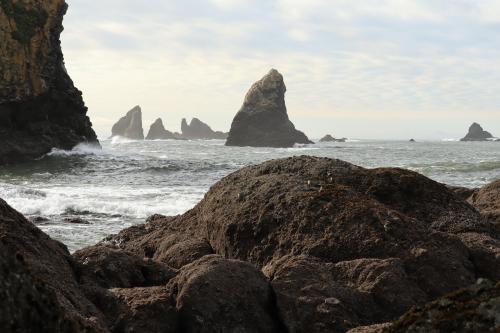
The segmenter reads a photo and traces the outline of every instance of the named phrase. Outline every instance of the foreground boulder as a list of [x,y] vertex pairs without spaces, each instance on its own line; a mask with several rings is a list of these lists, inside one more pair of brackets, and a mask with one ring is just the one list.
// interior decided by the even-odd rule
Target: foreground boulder
[[143,140],[144,138],[142,123],[142,112],[140,106],[136,106],[129,111],[128,111],[126,115],[120,119],[117,123],[113,125],[112,130],[112,137],[116,136],[120,136],[126,138],[136,140]]
[[[54,307],[52,316],[67,317],[72,322],[78,323],[78,326],[89,328],[89,331],[101,331],[104,319],[95,306],[85,296],[74,276],[75,263],[64,245],[51,239],[30,222],[0,199],[0,243],[2,247],[2,256],[15,256],[17,260],[21,260],[25,268],[36,282],[33,287],[41,286],[39,291],[42,295],[31,294],[34,298],[34,305],[24,304],[21,297],[25,292],[31,293],[31,291],[24,291],[13,285],[5,293],[13,295],[18,295],[20,306],[27,311],[31,305],[34,312],[37,302],[52,302]],[[25,316],[15,316],[10,320],[18,320],[18,325],[36,325],[38,318],[34,317],[30,319]],[[6,268],[8,273],[10,269],[16,270],[15,263]],[[22,317],[33,321],[21,322]],[[32,316],[37,316],[35,311]]]
[[484,130],[483,129],[478,123],[473,123],[470,127],[468,132],[466,136],[460,140],[463,141],[486,141],[489,139],[493,139],[493,135],[490,133]]
[[165,129],[161,118],[158,118],[150,127],[149,131],[146,137],[146,140],[160,140],[175,139],[179,139],[179,136]]
[[[195,208],[179,217],[154,217],[149,224],[128,229],[105,241],[137,255],[168,262],[171,254],[181,271],[189,261],[188,255],[203,260],[212,251],[227,258],[246,261],[261,269],[269,279],[275,294],[278,317],[289,332],[344,332],[352,328],[393,321],[415,305],[421,305],[445,294],[474,283],[479,276],[500,280],[500,241],[493,223],[483,218],[477,210],[446,186],[411,171],[389,168],[367,169],[337,160],[304,156],[271,161],[255,166],[244,168],[224,178],[212,187],[205,197]],[[182,243],[182,252],[174,248]],[[207,250],[199,250],[208,242]],[[185,252],[186,260],[180,260]]]
[[228,260],[216,255],[209,255],[183,267],[177,277],[170,281],[167,287],[176,299],[176,305],[179,312],[181,325],[184,332],[281,332],[280,325],[275,315],[272,292],[268,281],[262,273],[250,264],[236,260]]
[[223,140],[227,138],[227,134],[219,131],[214,131],[206,124],[201,121],[197,118],[193,118],[189,125],[186,120],[187,119],[182,119],[181,126],[182,137],[186,139],[206,139],[204,140],[218,139]]
[[28,0],[24,1],[0,1],[0,164],[13,163],[37,158],[47,153],[54,147],[69,150],[81,142],[98,144],[97,138],[87,114],[87,110],[82,99],[82,93],[75,87],[64,66],[64,61],[59,38],[63,29],[62,22],[68,6],[64,0],[41,1],[37,0]]
[[312,143],[305,134],[295,129],[295,127],[288,116],[284,98],[286,90],[282,75],[277,70],[273,69],[260,80],[253,84],[246,96],[243,105],[236,115],[232,123],[230,132],[226,142],[227,146],[282,147],[292,147],[295,143],[304,144]]

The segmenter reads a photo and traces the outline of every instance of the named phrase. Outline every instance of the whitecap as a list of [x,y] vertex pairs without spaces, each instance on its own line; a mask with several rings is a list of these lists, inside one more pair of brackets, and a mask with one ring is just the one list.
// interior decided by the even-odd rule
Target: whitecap
[[56,156],[61,157],[74,156],[95,155],[99,155],[104,154],[102,150],[98,145],[86,143],[81,143],[77,145],[71,150],[62,150],[57,148],[53,148],[46,156]]

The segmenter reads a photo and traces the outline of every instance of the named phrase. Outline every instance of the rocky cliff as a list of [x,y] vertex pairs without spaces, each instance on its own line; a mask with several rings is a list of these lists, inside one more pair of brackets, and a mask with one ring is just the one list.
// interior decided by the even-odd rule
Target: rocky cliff
[[483,129],[478,123],[473,123],[470,127],[468,132],[466,136],[460,140],[463,141],[485,141],[488,139],[493,139],[493,135],[490,133],[484,130]]
[[207,140],[215,139],[219,139],[223,140],[227,138],[227,134],[219,131],[213,131],[210,126],[206,124],[197,118],[193,118],[189,125],[186,120],[187,119],[182,119],[181,126],[182,137],[188,139],[209,139]]
[[135,140],[144,140],[144,135],[142,123],[142,111],[140,106],[136,106],[128,111],[126,115],[119,119],[118,122],[113,125],[112,130],[112,136],[119,136]]
[[0,142],[0,163],[12,163],[38,157],[50,151],[53,147],[70,149],[80,142],[97,142],[96,136],[86,115],[87,110],[82,99],[81,92],[76,89],[65,68],[59,38],[63,29],[62,22],[68,6],[64,0],[0,0]]
[[226,145],[230,146],[285,147],[290,147],[297,143],[305,144],[312,143],[305,134],[295,129],[295,127],[289,119],[285,103],[285,97],[286,87],[281,74],[273,68],[270,72],[252,86],[245,98],[243,105],[236,115],[232,123]]

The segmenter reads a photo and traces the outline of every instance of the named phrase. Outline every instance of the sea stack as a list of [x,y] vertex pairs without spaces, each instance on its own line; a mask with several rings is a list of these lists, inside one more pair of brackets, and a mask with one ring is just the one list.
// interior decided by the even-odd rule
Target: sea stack
[[188,139],[221,139],[223,140],[227,138],[227,134],[219,131],[213,131],[210,126],[206,124],[197,118],[192,118],[189,126],[185,118],[183,118],[181,123],[181,127],[182,137]]
[[41,1],[37,0],[13,1],[0,1],[0,164],[14,163],[40,157],[49,152],[52,148],[69,149],[82,142],[99,143],[90,121],[86,115],[87,111],[82,98],[82,93],[75,87],[64,66],[64,60],[60,45],[60,34],[63,30],[62,21],[68,7],[64,0]]
[[140,106],[136,106],[133,108],[112,127],[112,136],[119,136],[131,139],[138,140],[143,140],[144,138],[142,123],[142,112]]
[[321,139],[320,138],[320,142],[346,142],[347,140],[346,138],[342,138],[338,139],[333,137],[332,135],[328,134]]
[[146,140],[159,140],[174,139],[178,139],[175,134],[165,129],[161,118],[158,118],[150,127],[150,129],[147,136],[146,135]]
[[282,76],[277,70],[273,69],[260,80],[253,84],[246,96],[243,105],[236,115],[232,123],[228,138],[226,142],[227,146],[281,147],[292,147],[295,143],[306,144],[312,143],[303,132],[296,130],[294,125],[289,119],[286,108],[284,95],[286,91],[286,87]]
[[484,130],[483,129],[479,124],[474,122],[471,126],[470,125],[469,131],[465,137],[460,140],[462,141],[487,141],[494,138],[492,134]]

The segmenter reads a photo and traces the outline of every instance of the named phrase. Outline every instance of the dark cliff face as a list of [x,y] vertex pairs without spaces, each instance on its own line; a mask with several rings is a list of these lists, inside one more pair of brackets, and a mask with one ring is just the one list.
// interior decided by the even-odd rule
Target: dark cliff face
[[286,147],[290,147],[297,143],[307,144],[312,143],[305,134],[295,129],[295,127],[288,117],[284,96],[286,91],[286,87],[283,80],[283,76],[276,70],[272,69],[267,75],[253,85],[245,97],[244,104],[234,118],[229,134],[226,145],[231,146]]
[[492,139],[493,135],[490,133],[484,130],[483,129],[478,123],[473,123],[470,127],[468,132],[466,136],[460,140],[463,141],[485,141],[488,139]]
[[64,0],[29,0],[25,1],[0,0],[0,72],[0,143],[0,164],[13,163],[40,157],[54,148],[69,149],[82,142],[98,143],[90,121],[86,115],[87,111],[80,91],[75,87],[64,66],[64,61],[59,38],[63,29],[62,22],[68,6]]

